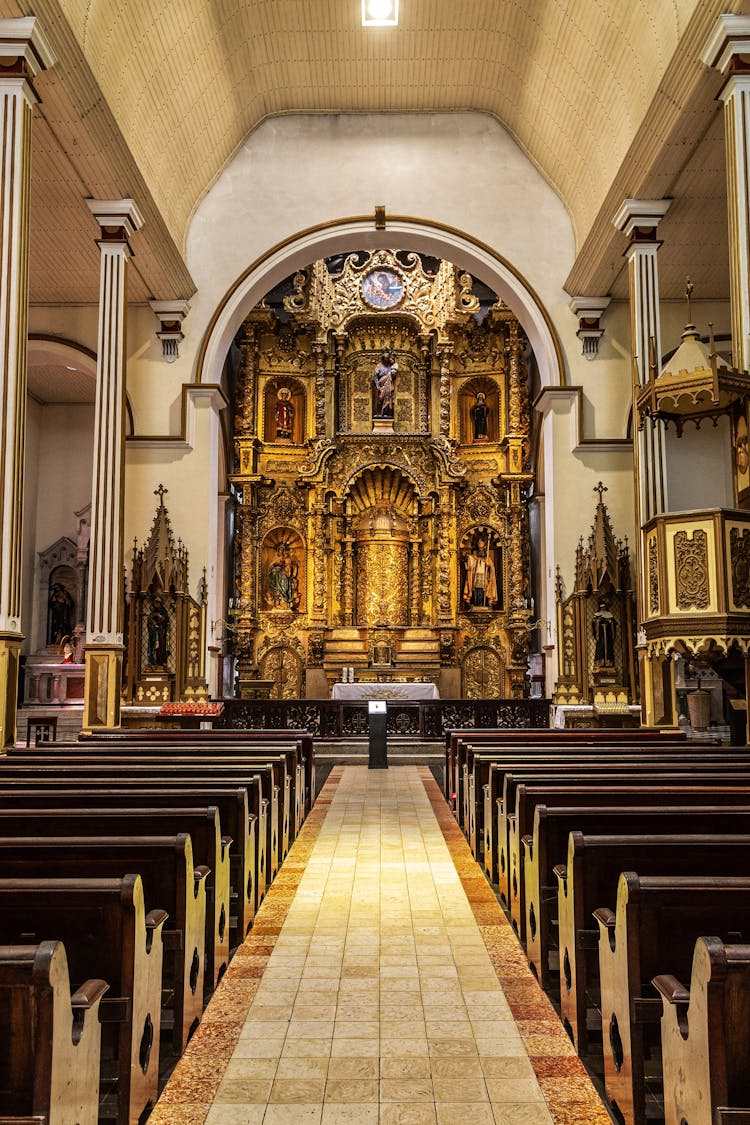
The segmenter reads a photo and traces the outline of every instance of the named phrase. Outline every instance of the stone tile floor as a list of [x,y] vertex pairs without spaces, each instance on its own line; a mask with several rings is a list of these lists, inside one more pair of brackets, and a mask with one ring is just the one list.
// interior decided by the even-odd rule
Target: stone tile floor
[[249,938],[238,951],[201,1024],[151,1116],[151,1125],[366,1125],[451,1125],[471,1119],[472,1125],[606,1125],[610,1120],[552,1009],[531,974],[512,931],[427,767],[401,766],[382,771],[336,766],[264,903]]

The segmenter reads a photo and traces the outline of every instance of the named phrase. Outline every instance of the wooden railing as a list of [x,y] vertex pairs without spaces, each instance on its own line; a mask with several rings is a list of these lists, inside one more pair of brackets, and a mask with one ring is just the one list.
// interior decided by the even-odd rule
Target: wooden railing
[[[550,701],[543,699],[528,700],[490,699],[478,700],[458,699],[431,701],[387,701],[388,730],[389,736],[426,739],[441,739],[447,730],[454,728],[547,728],[550,723]],[[226,700],[223,715],[213,722],[215,729],[248,729],[308,730],[319,739],[366,738],[368,729],[368,702],[320,700],[260,700]]]

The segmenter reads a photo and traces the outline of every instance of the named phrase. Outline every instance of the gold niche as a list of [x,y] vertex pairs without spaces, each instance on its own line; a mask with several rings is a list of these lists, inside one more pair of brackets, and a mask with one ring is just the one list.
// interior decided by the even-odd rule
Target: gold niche
[[355,524],[357,551],[357,625],[362,626],[386,626],[403,627],[408,625],[409,601],[408,578],[408,528],[405,520],[381,506],[364,513]]

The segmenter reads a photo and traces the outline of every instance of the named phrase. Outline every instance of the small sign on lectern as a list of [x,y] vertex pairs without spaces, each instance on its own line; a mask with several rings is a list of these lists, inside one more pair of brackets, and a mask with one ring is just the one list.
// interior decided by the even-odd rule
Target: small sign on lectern
[[370,700],[368,704],[368,711],[370,715],[385,714],[387,709],[386,700]]

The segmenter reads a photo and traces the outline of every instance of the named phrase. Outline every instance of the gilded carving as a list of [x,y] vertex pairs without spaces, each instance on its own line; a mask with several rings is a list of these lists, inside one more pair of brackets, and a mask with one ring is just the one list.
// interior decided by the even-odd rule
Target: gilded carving
[[464,657],[462,666],[463,694],[466,698],[501,698],[504,694],[504,668],[498,654],[492,647],[480,646],[469,650]]
[[648,568],[649,612],[651,616],[659,614],[659,591],[658,568],[658,546],[656,538],[651,538],[648,543]]
[[730,530],[730,560],[732,587],[732,600],[735,608],[750,608],[750,529],[733,527]]
[[674,555],[676,586],[676,599],[678,608],[684,610],[692,608],[705,609],[710,601],[708,566],[708,538],[705,530],[697,528],[690,537],[686,531],[677,531],[674,540]]

